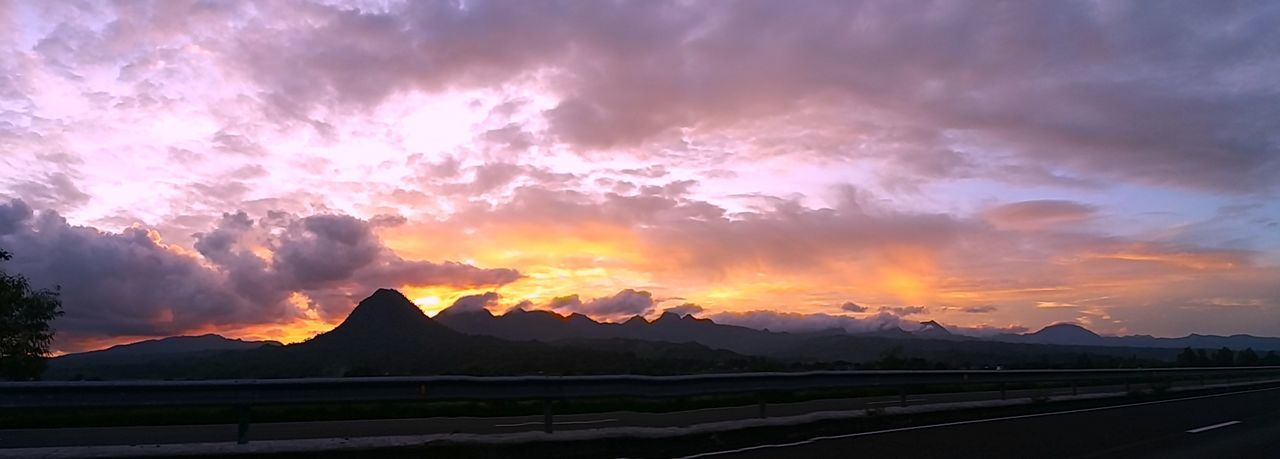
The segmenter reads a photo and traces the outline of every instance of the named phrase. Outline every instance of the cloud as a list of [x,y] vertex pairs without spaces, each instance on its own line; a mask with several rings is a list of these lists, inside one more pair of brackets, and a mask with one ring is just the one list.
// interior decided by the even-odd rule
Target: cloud
[[547,305],[548,308],[556,310],[565,309],[572,310],[576,310],[582,307],[583,303],[582,302],[577,294],[570,295],[552,298]]
[[[93,228],[69,225],[57,212],[47,211],[19,223],[18,229],[0,237],[0,245],[14,253],[14,259],[6,268],[25,275],[36,285],[42,287],[60,286],[65,315],[55,322],[60,346],[90,336],[161,336],[175,334],[205,326],[279,321],[288,318],[289,312],[280,302],[260,303],[238,295],[225,276],[204,266],[198,258],[178,252],[160,242],[157,234],[141,228],[130,228],[118,233],[101,232]],[[0,214],[11,214],[13,208],[23,206],[20,200],[0,207]]]
[[[1100,8],[1088,3],[1030,3],[965,9],[942,3],[921,7],[871,2],[816,3],[784,6],[775,3],[534,5],[479,1],[466,4],[412,2],[377,10],[321,5],[275,6],[266,12],[300,19],[249,25],[223,53],[247,71],[281,113],[308,112],[310,107],[372,107],[403,91],[436,91],[458,87],[492,87],[540,74],[561,100],[544,113],[552,137],[590,151],[658,141],[684,128],[695,136],[765,122],[778,122],[769,132],[831,137],[838,155],[856,154],[854,139],[876,139],[886,154],[927,159],[932,152],[1002,152],[1015,168],[1037,163],[1082,174],[1233,192],[1272,188],[1280,163],[1273,154],[1280,112],[1268,74],[1277,69],[1261,43],[1280,38],[1267,21],[1280,14],[1276,7],[1207,10],[1187,4],[1164,9],[1157,16],[1137,3]],[[948,161],[911,160],[912,174],[971,175],[975,171],[954,155]],[[785,121],[813,112],[828,114],[830,130],[788,126]],[[867,130],[834,129],[852,124],[874,128]],[[1079,36],[1106,37],[1102,41],[1076,40]],[[985,172],[999,179],[999,167]],[[894,25],[853,27],[849,24]]]
[[1046,309],[1060,309],[1065,308],[1069,309],[1079,307],[1075,304],[1053,301],[1040,301],[1035,304],[1035,308]]
[[856,313],[860,313],[867,312],[868,308],[864,306],[857,304],[853,302],[846,302],[841,306],[841,310],[848,312]]
[[977,314],[982,314],[994,312],[998,310],[998,308],[994,306],[990,305],[980,305],[974,306],[963,307],[959,310],[966,313]]
[[639,291],[632,289],[625,289],[610,297],[603,297],[594,299],[582,305],[580,312],[593,316],[608,317],[613,317],[639,315],[644,315],[652,311],[655,304],[652,294],[646,291]]
[[553,298],[547,305],[548,309],[559,310],[566,310],[581,313],[598,318],[611,319],[620,319],[638,315],[642,316],[653,312],[656,303],[651,293],[647,291],[639,291],[632,289],[624,289],[611,296],[595,298],[584,303],[577,294]]
[[900,317],[921,314],[927,312],[927,308],[924,306],[903,306],[899,307],[881,307],[878,309],[880,313],[888,314]]
[[1087,220],[1095,215],[1097,209],[1093,206],[1071,201],[1057,200],[1037,200],[1011,203],[993,207],[985,212],[986,219],[998,227],[1022,230],[1035,230],[1066,226],[1071,230],[1070,226]]
[[482,294],[469,295],[458,298],[446,311],[450,313],[462,313],[469,312],[490,311],[498,306],[498,302],[501,296],[495,292],[486,292]]
[[[303,217],[275,211],[255,223],[243,212],[225,215],[220,225],[210,232],[197,234],[195,247],[203,256],[224,269],[240,288],[257,296],[297,291],[307,294],[327,317],[341,316],[362,295],[377,288],[438,285],[467,288],[503,285],[519,279],[521,274],[512,269],[483,269],[457,262],[438,263],[406,260],[390,251],[373,232],[376,224],[345,215],[315,215]],[[255,246],[270,251],[269,262],[252,252]]]
[[16,256],[6,267],[29,277],[39,287],[61,286],[65,315],[57,320],[59,347],[73,350],[82,340],[114,336],[166,336],[218,327],[291,322],[305,313],[288,300],[293,294],[304,294],[324,317],[341,317],[359,298],[378,287],[441,286],[468,288],[503,285],[519,278],[519,272],[507,269],[483,269],[456,262],[435,263],[405,260],[387,250],[370,230],[371,223],[343,215],[295,216],[278,212],[256,221],[243,212],[225,214],[211,230],[195,235],[196,254],[165,244],[155,231],[135,226],[116,233],[70,224],[57,212],[46,211],[36,214],[22,200],[12,200],[0,206],[0,245]]
[[684,303],[682,304],[664,309],[663,313],[672,313],[681,316],[690,316],[705,313],[705,308],[693,303]]
[[0,236],[10,235],[22,228],[25,223],[33,217],[34,213],[33,209],[23,201],[18,199],[12,199],[7,203],[0,203]]
[[26,200],[38,207],[44,209],[53,209],[63,211],[73,209],[89,202],[91,196],[79,189],[75,182],[66,174],[61,172],[53,172],[37,180],[22,181],[10,185],[11,189]]

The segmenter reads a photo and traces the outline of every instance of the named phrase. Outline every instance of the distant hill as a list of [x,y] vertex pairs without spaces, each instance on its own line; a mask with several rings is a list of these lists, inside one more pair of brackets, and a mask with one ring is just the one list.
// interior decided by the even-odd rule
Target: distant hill
[[1181,349],[1186,347],[1213,349],[1225,347],[1235,350],[1251,348],[1257,351],[1280,351],[1280,338],[1262,337],[1241,334],[1229,336],[1206,335],[1194,334],[1177,338],[1161,338],[1144,335],[1114,336],[1102,336],[1078,324],[1062,323],[1048,326],[1034,333],[1022,334],[1003,334],[988,338],[993,341],[1044,344],[1119,347]]
[[59,359],[63,361],[71,361],[91,359],[104,359],[131,358],[141,356],[157,356],[186,353],[250,349],[266,345],[281,346],[278,341],[252,341],[226,338],[215,333],[195,336],[180,336],[148,340],[127,344],[113,346],[105,349],[66,355]]
[[114,371],[129,372],[128,368],[167,366],[184,359],[196,359],[228,351],[250,350],[266,346],[277,347],[282,344],[275,341],[250,341],[227,338],[214,334],[195,336],[180,336],[149,340],[115,346],[100,350],[64,355],[50,360],[44,376],[50,379],[78,379],[77,376],[109,367],[119,369]]
[[1076,345],[1097,346],[1106,344],[1105,340],[1099,335],[1079,325],[1068,323],[1061,323],[1048,326],[1034,333],[1023,335],[1025,342],[1044,344]]

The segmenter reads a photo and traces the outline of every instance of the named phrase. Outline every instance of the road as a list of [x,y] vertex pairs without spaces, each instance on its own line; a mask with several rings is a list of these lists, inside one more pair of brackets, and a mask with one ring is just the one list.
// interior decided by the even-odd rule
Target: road
[[705,451],[683,459],[740,459],[786,457],[823,458],[867,457],[962,458],[1269,458],[1280,457],[1280,386],[1220,394],[1189,396],[1175,399],[1115,405],[1093,408],[915,426],[877,431],[847,433],[777,444],[766,444],[721,451]]
[[[543,417],[532,416],[472,417],[258,423],[250,425],[250,441],[265,440],[360,437],[446,433],[506,433],[543,430]],[[237,426],[230,424],[213,425],[100,427],[83,428],[11,429],[0,430],[0,449],[60,446],[83,446],[231,442],[236,440]],[[558,431],[626,426],[657,427],[685,426],[704,423],[755,418],[759,416],[758,406],[740,406],[665,413],[614,412],[558,415],[554,416],[554,429]],[[834,399],[772,404],[766,407],[767,416],[788,416],[827,411],[859,410],[900,405],[901,399],[897,395],[848,399]],[[999,391],[932,394],[906,394],[907,404],[914,405],[1001,399]],[[1048,395],[1067,395],[1072,391],[1068,388],[1008,391],[1006,395],[1011,399]],[[1124,386],[1080,387],[1079,393],[1123,392]]]

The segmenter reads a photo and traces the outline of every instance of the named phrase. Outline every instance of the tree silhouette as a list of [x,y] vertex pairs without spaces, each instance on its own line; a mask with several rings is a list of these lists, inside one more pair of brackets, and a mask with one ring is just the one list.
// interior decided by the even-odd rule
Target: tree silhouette
[[[53,339],[54,332],[49,323],[62,313],[58,290],[33,289],[26,278],[20,275],[11,275],[0,269],[0,378],[25,380],[37,378],[44,370],[46,356]],[[10,260],[11,254],[0,249],[0,261]]]
[[1246,348],[1237,355],[1237,364],[1244,366],[1249,366],[1258,365],[1261,359],[1255,351],[1251,348]]
[[1194,350],[1187,346],[1177,357],[1176,363],[1180,366],[1184,366],[1188,367],[1195,366],[1202,364],[1198,356]]
[[1197,349],[1196,354],[1197,362],[1202,365],[1208,365],[1211,361],[1205,349],[1201,348],[1202,349]]
[[1214,353],[1213,360],[1213,364],[1217,366],[1231,366],[1235,361],[1235,353],[1230,349],[1225,346]]

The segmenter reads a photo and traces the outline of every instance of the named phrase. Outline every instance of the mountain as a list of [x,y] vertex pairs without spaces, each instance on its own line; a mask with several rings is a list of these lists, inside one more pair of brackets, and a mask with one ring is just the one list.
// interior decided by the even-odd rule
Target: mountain
[[[195,355],[188,353],[161,361],[150,359],[123,359],[71,367],[52,365],[46,379],[184,379],[263,378],[457,374],[484,375],[543,374],[686,374],[713,371],[752,371],[780,369],[775,363],[758,357],[749,357],[692,343],[639,342],[620,338],[598,341],[546,343],[534,341],[515,341],[458,332],[428,317],[398,291],[382,289],[359,303],[345,320],[335,328],[301,343],[279,346],[258,346],[250,349],[215,351]],[[53,361],[78,359],[66,355]],[[569,324],[582,319],[564,318]]]
[[227,338],[214,334],[195,336],[180,336],[148,340],[127,344],[113,346],[106,349],[65,355],[50,359],[44,377],[52,379],[82,379],[85,374],[98,372],[105,368],[111,368],[108,372],[130,373],[132,368],[140,368],[169,366],[184,360],[199,359],[223,352],[249,350],[264,347],[280,347],[281,343],[274,341],[250,341]]
[[921,322],[921,328],[911,333],[913,336],[922,338],[939,339],[953,339],[957,337],[953,334],[942,325],[935,321],[929,320],[931,321]]
[[781,333],[716,323],[711,320],[666,313],[651,321],[637,316],[620,323],[598,322],[580,314],[561,315],[553,312],[515,310],[496,316],[486,311],[446,310],[432,320],[399,292],[382,288],[357,304],[347,318],[335,328],[299,344],[231,340],[214,335],[159,339],[51,359],[46,379],[180,379],[267,378],[458,374],[475,375],[680,374],[830,368],[1086,368],[1151,366],[1173,361],[1181,347],[1249,347],[1265,351],[1280,340],[1239,335],[1227,337],[1196,335],[1180,338],[1155,338],[1147,336],[1105,337],[1075,324],[1055,324],[1033,333],[1000,335],[984,340],[954,335],[942,325],[929,320],[913,333],[894,326],[862,335],[839,332]]
[[667,312],[650,322],[637,315],[621,323],[598,322],[584,315],[575,313],[565,316],[550,311],[514,309],[498,317],[485,310],[456,312],[446,309],[436,316],[437,320],[449,327],[460,332],[512,340],[535,340],[545,342],[590,339],[623,339],[680,343],[697,343],[711,348],[727,350],[742,354],[763,355],[798,343],[808,336],[804,335],[763,331],[750,328],[716,323],[710,320]]
[[1046,344],[1081,345],[1104,345],[1105,341],[1101,336],[1079,325],[1068,323],[1061,323],[1045,327],[1038,331],[1025,336],[1027,342]]
[[65,361],[81,361],[91,359],[110,359],[133,358],[144,356],[161,356],[203,352],[250,349],[266,345],[278,346],[282,344],[276,341],[249,341],[238,339],[231,339],[215,334],[206,334],[197,336],[180,336],[148,340],[127,344],[113,346],[105,349],[67,355],[59,358]]
[[1102,336],[1080,325],[1068,323],[1060,323],[1048,326],[1036,332],[1027,334],[1003,334],[988,338],[994,341],[1045,344],[1167,349],[1196,348],[1215,349],[1225,347],[1235,350],[1251,348],[1257,351],[1280,351],[1280,338],[1262,337],[1241,334],[1225,336],[1192,334],[1184,337],[1172,338],[1153,337],[1148,335]]

